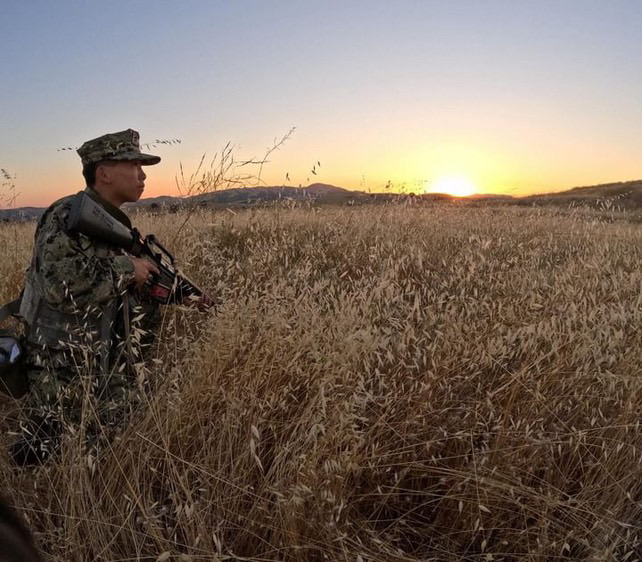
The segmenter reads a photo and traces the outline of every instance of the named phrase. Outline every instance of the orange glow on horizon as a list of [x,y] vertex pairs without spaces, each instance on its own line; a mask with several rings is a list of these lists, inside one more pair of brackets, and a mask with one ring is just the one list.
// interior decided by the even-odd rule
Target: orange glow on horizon
[[[551,163],[525,159],[490,147],[475,150],[476,141],[456,143],[454,139],[448,142],[403,147],[393,151],[382,151],[346,162],[341,159],[326,158],[314,174],[298,162],[306,160],[298,151],[265,167],[259,184],[263,186],[307,186],[314,183],[328,184],[341,188],[369,193],[445,193],[452,196],[465,197],[477,194],[521,196],[557,192],[577,187],[635,179],[640,175],[627,168],[619,178],[605,172],[598,173],[594,170],[561,170],[561,166],[554,167]],[[14,205],[1,201],[0,207],[46,207],[56,200],[83,189],[84,181],[74,160],[73,165],[62,163],[53,166],[44,189],[40,168],[33,167],[17,168],[16,191],[18,195]],[[161,164],[146,169],[147,178],[143,199],[165,196],[178,197],[182,195],[176,185],[176,170],[183,166],[187,180],[199,164],[173,155],[165,158]],[[257,181],[251,178],[243,184],[247,187],[257,187]]]

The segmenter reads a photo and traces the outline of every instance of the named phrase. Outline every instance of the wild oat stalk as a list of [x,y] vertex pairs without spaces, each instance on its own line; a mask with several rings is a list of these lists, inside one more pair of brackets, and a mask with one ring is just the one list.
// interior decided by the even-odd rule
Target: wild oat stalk
[[[18,196],[20,195],[16,188],[16,175],[9,173],[5,168],[0,168],[0,174],[2,193],[0,193],[0,200],[4,206],[15,208]],[[14,263],[17,264],[18,260],[18,228],[14,228],[13,231],[14,238],[13,242],[14,252]]]
[[[186,178],[182,163],[179,166],[179,175],[175,176],[175,183],[180,194],[184,197],[204,196],[220,190],[233,188],[244,187],[254,184],[259,185],[264,165],[269,163],[269,156],[275,151],[280,149],[291,137],[295,130],[294,126],[280,139],[275,139],[272,146],[267,148],[263,158],[236,161],[234,156],[235,146],[229,142],[210,161],[209,166],[205,166],[206,154],[203,154],[195,171]],[[176,241],[180,233],[192,216],[196,209],[196,205],[191,205],[171,240]],[[258,166],[258,174],[252,171]]]

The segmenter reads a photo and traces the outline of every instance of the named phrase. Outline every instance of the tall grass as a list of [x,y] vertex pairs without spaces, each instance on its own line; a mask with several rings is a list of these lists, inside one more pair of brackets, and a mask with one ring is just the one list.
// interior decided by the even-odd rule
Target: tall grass
[[[55,560],[539,560],[632,560],[641,559],[642,443],[639,422],[641,412],[642,232],[637,224],[601,222],[598,215],[512,208],[452,206],[427,207],[277,208],[237,211],[198,211],[181,231],[174,248],[188,275],[224,301],[217,315],[168,308],[155,358],[146,365],[155,392],[110,448],[91,458],[70,438],[61,461],[33,471],[12,468],[3,454],[0,465],[5,491],[36,531],[40,545]],[[181,216],[135,217],[139,229],[171,240]],[[20,268],[0,260],[0,273],[12,281],[0,289],[6,301],[16,290],[30,250],[25,242]],[[5,401],[3,412],[10,417],[17,405]]]

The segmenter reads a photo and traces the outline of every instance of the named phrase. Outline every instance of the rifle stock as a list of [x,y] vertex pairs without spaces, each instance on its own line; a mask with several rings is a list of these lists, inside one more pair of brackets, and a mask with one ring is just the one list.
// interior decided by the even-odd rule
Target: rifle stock
[[135,246],[135,237],[133,232],[125,225],[114,217],[105,209],[84,192],[80,192],[76,195],[70,211],[67,225],[69,230],[79,232],[87,236],[119,247],[131,253]]

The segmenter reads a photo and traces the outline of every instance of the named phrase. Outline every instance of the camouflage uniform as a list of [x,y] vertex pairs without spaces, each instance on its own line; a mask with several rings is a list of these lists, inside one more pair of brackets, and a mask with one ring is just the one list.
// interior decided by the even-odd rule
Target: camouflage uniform
[[[67,222],[74,195],[53,203],[40,220],[36,231],[34,253],[28,273],[20,311],[27,324],[27,373],[31,388],[26,401],[26,421],[23,427],[25,440],[35,441],[46,457],[55,446],[63,428],[84,423],[91,441],[109,426],[114,426],[124,418],[135,402],[136,376],[135,367],[152,341],[160,320],[159,305],[150,297],[148,289],[136,290],[132,284],[135,277],[132,259],[118,248],[67,230]],[[119,149],[127,159],[131,159],[133,138],[137,149],[138,137],[128,136],[135,131],[128,130],[124,144],[113,143],[111,137],[120,135],[106,135],[99,147],[86,143],[83,155],[97,160],[117,158]],[[110,213],[131,229],[131,224],[127,216],[88,187],[86,192]]]

